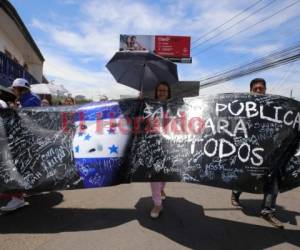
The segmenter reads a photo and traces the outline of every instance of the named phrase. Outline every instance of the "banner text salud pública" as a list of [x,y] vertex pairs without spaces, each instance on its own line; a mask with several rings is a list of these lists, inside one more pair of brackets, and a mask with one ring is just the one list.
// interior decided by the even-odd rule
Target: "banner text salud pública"
[[194,97],[178,101],[161,102],[153,100],[138,100],[128,99],[88,104],[83,106],[32,108],[16,110],[4,109],[0,110],[0,192],[59,190],[64,189],[103,187],[132,182],[166,181],[187,182],[257,193],[262,193],[264,182],[274,174],[280,176],[280,188],[282,192],[300,186],[300,147],[299,143],[300,127],[300,103],[292,99],[273,95],[259,96],[247,94],[221,94],[207,98]]

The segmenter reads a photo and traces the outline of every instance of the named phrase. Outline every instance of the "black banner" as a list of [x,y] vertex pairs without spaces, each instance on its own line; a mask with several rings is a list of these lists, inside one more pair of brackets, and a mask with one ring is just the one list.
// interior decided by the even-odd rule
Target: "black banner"
[[95,103],[83,106],[73,106],[8,110],[0,110],[0,192],[54,190],[59,189],[100,187],[132,182],[165,181],[177,181],[195,183],[256,193],[261,193],[265,182],[274,175],[280,178],[280,191],[289,190],[300,185],[300,148],[299,144],[300,126],[300,103],[288,98],[277,96],[258,96],[247,94],[223,94],[207,98],[198,97],[162,102],[151,100],[123,100]]

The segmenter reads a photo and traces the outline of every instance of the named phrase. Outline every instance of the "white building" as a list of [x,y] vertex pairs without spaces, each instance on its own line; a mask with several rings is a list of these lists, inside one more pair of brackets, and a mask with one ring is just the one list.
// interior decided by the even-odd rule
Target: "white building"
[[44,58],[16,10],[8,0],[0,0],[0,85],[9,86],[14,79],[20,77],[26,78],[31,84],[33,83],[42,82],[43,78],[43,66]]

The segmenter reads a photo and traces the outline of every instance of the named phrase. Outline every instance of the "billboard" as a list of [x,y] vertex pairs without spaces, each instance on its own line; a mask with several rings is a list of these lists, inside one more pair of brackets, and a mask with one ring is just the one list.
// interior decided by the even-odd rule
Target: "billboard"
[[145,50],[150,51],[161,56],[166,58],[174,62],[189,63],[193,62],[190,56],[190,37],[186,36],[155,35],[137,35],[121,34],[120,37],[120,51],[125,50],[138,51]]

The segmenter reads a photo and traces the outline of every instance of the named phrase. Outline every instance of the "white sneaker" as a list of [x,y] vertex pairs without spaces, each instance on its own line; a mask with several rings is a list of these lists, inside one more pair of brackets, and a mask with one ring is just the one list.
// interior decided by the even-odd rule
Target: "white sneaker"
[[7,205],[0,208],[3,211],[13,211],[18,209],[24,206],[29,205],[29,203],[24,201],[24,199],[21,199],[14,197],[7,203]]
[[166,200],[166,194],[163,189],[161,192],[161,198],[162,200]]
[[158,218],[160,215],[163,209],[163,207],[161,206],[154,206],[150,213],[150,217],[154,219]]

